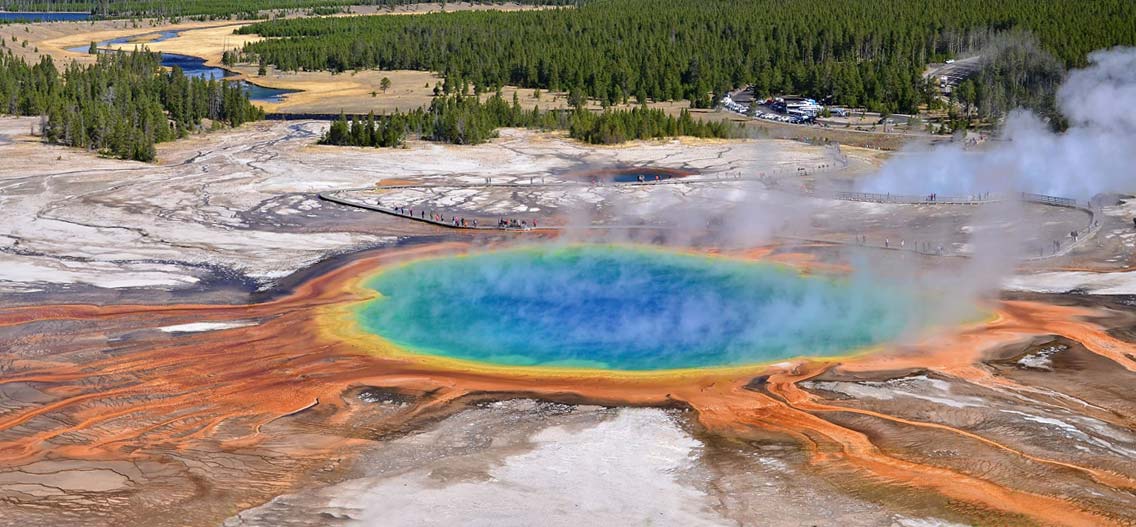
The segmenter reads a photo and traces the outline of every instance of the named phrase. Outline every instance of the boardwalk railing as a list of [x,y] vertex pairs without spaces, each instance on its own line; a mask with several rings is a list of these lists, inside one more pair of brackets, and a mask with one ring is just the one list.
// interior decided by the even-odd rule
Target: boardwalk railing
[[[819,197],[849,201],[900,204],[953,204],[974,205],[997,202],[1006,200],[1008,196],[1000,194],[986,193],[981,193],[962,196],[947,196],[935,194],[919,195],[840,191],[829,191],[805,189],[802,193]],[[1093,207],[1087,202],[1082,203],[1072,198],[1022,192],[1017,195],[1021,201],[1071,208],[1078,208],[1091,212]],[[779,188],[778,181],[767,181],[773,188]]]
[[[965,196],[942,196],[937,194],[911,195],[884,193],[825,191],[803,188],[798,190],[785,188],[780,183],[787,178],[770,175],[749,176],[739,172],[708,176],[697,176],[655,181],[616,183],[627,186],[708,183],[726,180],[738,180],[761,181],[767,188],[792,192],[819,198],[858,202],[917,205],[978,205],[1003,201],[1012,196],[1025,202],[1077,209],[1088,214],[1089,220],[1085,226],[1053,241],[1052,245],[1040,244],[1028,249],[1025,260],[1037,260],[1063,255],[1095,235],[1101,227],[1096,206],[1091,202],[1080,202],[1072,198],[1022,192],[1015,195],[984,193]],[[515,182],[496,183],[488,180],[484,183],[415,184],[381,185],[372,188],[350,189],[317,193],[320,199],[344,205],[367,209],[448,228],[488,230],[529,230],[536,227],[529,222],[519,223],[510,221],[507,225],[490,225],[459,221],[436,220],[432,211],[429,215],[411,214],[403,209],[346,198],[339,193],[367,190],[390,190],[410,188],[519,187],[546,187],[591,186],[596,184],[572,181],[538,182],[533,177],[529,183]],[[856,242],[832,241],[826,242],[914,252],[927,255],[957,257],[967,257],[939,244],[916,242],[905,246],[901,240],[898,245],[885,239],[882,245],[858,238]],[[818,172],[837,167],[830,165],[815,166]],[[541,226],[542,229],[560,229],[560,226]],[[798,173],[807,170],[798,167]]]
[[1071,198],[1052,196],[1040,194],[1026,193],[1024,192],[1019,195],[1023,201],[1038,203],[1071,208],[1075,208],[1092,209],[1088,207]]
[[[977,204],[993,201],[994,197],[990,195],[948,196],[940,196],[935,194],[921,195],[910,195],[883,193],[851,192],[830,192],[826,197],[847,201],[905,204]],[[813,192],[822,195],[826,193]]]
[[483,230],[509,230],[513,231],[526,230],[531,230],[535,227],[526,223],[522,224],[511,223],[503,225],[489,225],[479,224],[477,219],[466,220],[462,219],[448,221],[435,219],[435,215],[432,210],[428,216],[421,210],[422,214],[416,215],[410,212],[404,212],[400,209],[348,199],[337,196],[335,192],[321,192],[316,194],[319,199],[347,206],[370,210],[404,218],[411,220],[449,228]]

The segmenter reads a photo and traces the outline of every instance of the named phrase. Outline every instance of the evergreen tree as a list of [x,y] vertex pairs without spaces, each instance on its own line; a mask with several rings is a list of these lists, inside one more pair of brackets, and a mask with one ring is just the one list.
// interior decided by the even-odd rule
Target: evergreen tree
[[[408,69],[442,72],[444,76],[443,94],[466,93],[471,82],[476,90],[505,85],[560,91],[568,89],[573,107],[592,99],[607,107],[634,96],[636,102],[688,99],[692,107],[710,107],[721,92],[753,82],[758,95],[802,94],[848,106],[911,113],[924,101],[921,74],[928,62],[940,62],[991,42],[999,35],[1016,32],[1036,35],[1039,46],[1065,68],[1084,65],[1088,51],[1119,45],[1136,45],[1136,3],[1131,0],[1006,0],[997,2],[962,0],[922,3],[905,0],[851,0],[835,3],[824,0],[706,0],[688,3],[671,0],[592,0],[577,8],[518,12],[474,12],[440,13],[409,17],[288,18],[244,26],[238,31],[269,37],[246,45],[245,51],[285,70]],[[990,102],[1028,100],[1036,96],[1013,78],[994,71],[984,93]]]
[[739,129],[725,121],[707,122],[696,120],[685,110],[677,119],[660,110],[638,107],[631,110],[609,110],[597,114],[583,108],[569,112],[556,111],[542,112],[537,106],[531,111],[524,111],[515,93],[510,105],[499,92],[482,101],[478,97],[457,95],[435,98],[429,107],[408,112],[377,116],[372,113],[363,120],[341,114],[329,127],[320,140],[321,144],[349,146],[390,147],[402,145],[408,135],[417,135],[423,139],[456,144],[479,144],[496,137],[499,127],[524,127],[540,129],[568,129],[570,136],[589,143],[613,144],[635,139],[649,139],[685,135],[699,137],[733,137]]
[[[187,78],[177,67],[167,72],[161,65],[159,55],[147,52],[110,52],[99,54],[95,64],[84,66],[72,63],[60,74],[50,57],[46,56],[32,66],[9,53],[0,56],[0,109],[8,113],[43,117],[42,135],[47,141],[99,151],[119,158],[152,161],[155,156],[154,143],[172,140],[200,127],[204,118],[225,122],[233,126],[264,117],[263,113],[249,103],[246,95],[236,83]],[[210,105],[205,101],[213,94],[217,99],[216,104]]]

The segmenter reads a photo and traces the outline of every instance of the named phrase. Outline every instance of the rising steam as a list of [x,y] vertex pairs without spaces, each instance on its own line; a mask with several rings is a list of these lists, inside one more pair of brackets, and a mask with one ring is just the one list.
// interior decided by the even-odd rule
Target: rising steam
[[1088,67],[1070,73],[1057,92],[1057,106],[1071,124],[1066,132],[1056,133],[1035,114],[1021,110],[1013,111],[1006,120],[1002,137],[995,145],[973,153],[956,144],[938,147],[926,152],[911,152],[897,157],[886,165],[877,176],[866,181],[862,189],[867,191],[913,194],[969,195],[986,192],[1029,192],[1085,199],[1098,193],[1131,191],[1136,184],[1136,48],[1121,47],[1090,53]]

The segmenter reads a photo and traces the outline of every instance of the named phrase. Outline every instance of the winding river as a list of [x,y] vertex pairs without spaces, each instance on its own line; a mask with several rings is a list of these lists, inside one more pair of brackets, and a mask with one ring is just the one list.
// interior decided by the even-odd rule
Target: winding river
[[[205,58],[188,55],[160,52],[162,66],[171,67],[178,66],[188,77],[220,79],[233,76],[230,72],[222,68],[205,65]],[[294,90],[279,89],[260,86],[244,80],[236,80],[249,97],[250,101],[259,102],[280,102],[288,94],[297,92]],[[99,49],[106,49],[129,44],[139,35],[133,35],[100,42],[96,44]],[[179,31],[160,31],[158,37],[145,42],[145,44],[161,42],[178,36]],[[85,53],[89,50],[89,46],[77,46],[67,49],[72,52]]]

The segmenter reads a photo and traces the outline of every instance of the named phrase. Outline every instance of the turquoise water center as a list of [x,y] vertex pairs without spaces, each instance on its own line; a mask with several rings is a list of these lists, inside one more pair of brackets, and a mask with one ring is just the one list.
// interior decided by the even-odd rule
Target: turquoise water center
[[531,247],[417,261],[383,270],[365,284],[381,294],[361,307],[357,315],[361,327],[410,352],[500,365],[647,371],[752,364],[802,356],[841,355],[897,337],[915,324],[916,298],[900,290],[857,280],[802,275],[791,269],[772,264],[625,246],[572,245]]

